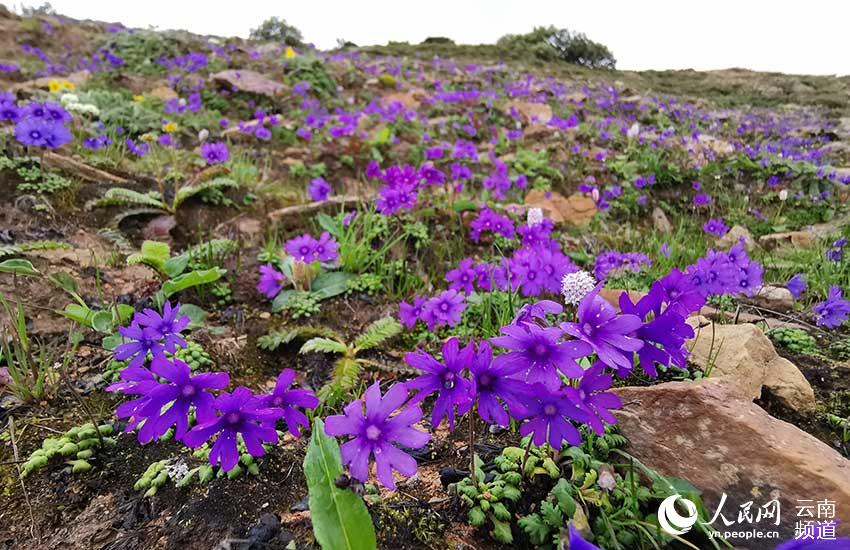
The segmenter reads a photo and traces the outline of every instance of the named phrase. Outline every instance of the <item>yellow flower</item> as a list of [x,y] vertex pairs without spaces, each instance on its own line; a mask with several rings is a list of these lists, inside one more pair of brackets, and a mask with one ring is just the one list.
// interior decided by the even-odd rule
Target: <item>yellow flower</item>
[[48,84],[49,90],[51,92],[59,92],[64,90],[73,91],[75,90],[75,86],[72,82],[65,80],[60,81],[58,80],[50,80]]
[[290,59],[295,58],[296,54],[292,47],[288,46],[284,54],[286,59]]
[[178,130],[178,126],[176,123],[172,121],[162,125],[162,131],[166,133],[172,133]]
[[133,101],[137,102],[141,102],[145,101],[145,96],[143,95],[134,95],[133,97]]

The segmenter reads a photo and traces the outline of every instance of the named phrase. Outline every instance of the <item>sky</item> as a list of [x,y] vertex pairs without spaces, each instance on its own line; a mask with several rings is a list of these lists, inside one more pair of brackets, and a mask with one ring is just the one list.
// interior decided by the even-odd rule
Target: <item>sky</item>
[[[551,0],[429,0],[425,1],[385,0],[307,0],[288,2],[265,0],[209,1],[185,0],[51,0],[55,11],[76,18],[125,23],[129,27],[188,30],[196,33],[244,37],[263,20],[276,14],[302,30],[305,39],[323,49],[333,48],[340,38],[362,45],[383,44],[391,40],[417,43],[429,36],[445,36],[464,44],[493,43],[502,35],[528,32],[536,26],[551,26],[584,32],[587,36],[608,46],[617,59],[617,67],[624,70],[677,69],[715,70],[735,67],[799,74],[850,75],[850,49],[847,45],[847,27],[850,23],[850,2],[835,0],[719,0],[697,2],[692,0]],[[41,0],[23,4],[40,5]]]

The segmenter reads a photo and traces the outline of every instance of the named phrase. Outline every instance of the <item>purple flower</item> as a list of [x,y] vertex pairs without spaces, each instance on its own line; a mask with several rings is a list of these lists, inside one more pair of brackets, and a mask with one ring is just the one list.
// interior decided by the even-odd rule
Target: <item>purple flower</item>
[[443,364],[430,355],[421,351],[405,353],[405,363],[426,373],[406,383],[407,388],[420,391],[411,399],[410,404],[419,403],[435,391],[438,395],[433,407],[431,422],[434,429],[440,424],[444,416],[448,419],[450,432],[454,430],[455,406],[459,415],[463,415],[471,408],[473,399],[471,393],[472,385],[470,381],[462,376],[462,372],[475,356],[474,342],[470,342],[465,348],[460,349],[457,337],[452,337],[444,343],[442,348]]
[[327,232],[323,232],[320,237],[316,242],[315,249],[315,259],[320,262],[326,263],[335,261],[339,257],[338,250],[338,244],[334,238]]
[[231,393],[223,392],[216,398],[213,405],[220,415],[208,421],[200,423],[184,435],[183,442],[192,449],[198,447],[217,435],[217,439],[210,449],[209,463],[214,466],[219,464],[223,471],[231,471],[239,461],[237,443],[240,436],[249,453],[256,458],[266,455],[262,443],[274,443],[279,440],[274,425],[275,421],[283,414],[280,410],[263,408],[262,403],[248,388],[239,386]]
[[311,235],[305,233],[298,237],[291,239],[285,244],[284,248],[287,254],[300,261],[308,262],[312,262],[316,254],[316,247],[318,243]]
[[612,251],[606,251],[598,254],[594,268],[594,275],[599,280],[604,280],[608,275],[629,272],[636,273],[651,266],[651,261],[649,257],[644,254],[635,252],[623,253]]
[[609,424],[616,424],[617,420],[609,410],[617,409],[623,406],[621,399],[614,393],[604,391],[612,388],[613,380],[612,375],[604,373],[604,363],[596,362],[591,368],[586,371],[580,380],[577,388],[567,386],[562,390],[567,397],[582,410],[587,413],[586,423],[600,436],[605,434],[603,421]]
[[570,521],[568,526],[569,546],[569,550],[601,550],[599,547],[583,539],[580,534],[571,521]]
[[132,154],[139,157],[143,156],[149,152],[150,148],[150,144],[142,142],[138,144],[131,139],[126,137],[125,141],[125,145]]
[[698,206],[711,204],[712,200],[711,196],[707,194],[703,193],[698,193],[700,194],[695,195],[693,199],[693,204]]
[[606,300],[598,295],[604,285],[600,282],[595,289],[583,298],[577,309],[577,323],[566,322],[559,326],[563,331],[589,344],[600,360],[611,367],[627,370],[632,368],[632,353],[640,349],[644,343],[629,335],[642,326],[641,318],[631,314],[618,315],[616,309]]
[[275,298],[284,285],[285,278],[284,274],[279,271],[271,264],[267,264],[259,267],[260,274],[259,281],[256,287],[257,291],[271,299]]
[[455,326],[460,322],[462,313],[465,309],[464,296],[455,290],[447,290],[427,300],[423,307],[421,318],[431,331],[438,326]]
[[190,322],[190,318],[187,315],[179,316],[180,305],[179,301],[173,308],[170,301],[166,301],[163,307],[163,311],[162,315],[153,310],[148,308],[134,315],[134,321],[141,326],[154,332],[157,338],[163,341],[164,349],[170,353],[174,353],[177,347],[186,348],[186,341],[178,334],[187,327]]
[[535,445],[540,446],[547,443],[557,450],[561,449],[563,441],[567,441],[571,445],[577,446],[581,444],[581,436],[579,431],[570,421],[586,422],[588,418],[587,413],[581,410],[561,391],[551,391],[541,384],[535,384],[525,403],[527,420],[520,426],[520,433],[523,437],[533,433],[532,441]]
[[63,124],[46,117],[39,118],[30,116],[22,119],[17,122],[14,130],[16,139],[22,144],[28,146],[33,146],[44,147],[52,149],[57,148],[73,140],[73,135]]
[[307,189],[309,197],[314,201],[322,201],[326,200],[332,191],[330,186],[323,178],[319,177],[312,179]]
[[48,123],[52,122],[62,124],[72,121],[73,117],[65,108],[58,104],[53,102],[31,102],[22,108],[22,114],[23,118],[38,118],[43,119]]
[[500,215],[488,208],[482,208],[476,220],[471,223],[470,237],[473,241],[478,242],[482,232],[489,231],[499,234],[508,239],[513,239],[515,235],[515,229],[514,224],[509,217]]
[[415,186],[407,183],[401,183],[397,184],[387,184],[378,191],[378,195],[374,200],[377,208],[380,213],[386,215],[394,214],[403,208],[409,210],[414,207],[418,198],[417,190]]
[[160,341],[161,336],[159,332],[150,328],[143,328],[135,321],[128,327],[119,327],[117,332],[131,341],[120,345],[114,349],[114,358],[119,361],[131,360],[127,367],[143,367],[147,354],[151,353],[153,357],[164,357],[165,349],[163,345]]
[[579,378],[584,372],[575,359],[591,354],[593,349],[587,344],[579,341],[560,342],[562,331],[556,327],[542,327],[532,322],[519,322],[503,326],[500,331],[504,335],[489,339],[493,345],[505,348],[512,351],[496,358],[500,368],[517,368],[517,373],[522,374],[525,382],[531,384],[540,382],[553,392],[562,385],[558,371],[571,378]]
[[144,444],[159,438],[165,434],[172,426],[176,426],[175,439],[181,440],[189,429],[188,418],[190,408],[194,408],[196,420],[199,424],[214,419],[213,403],[215,398],[207,391],[225,389],[229,383],[229,376],[225,373],[202,373],[192,376],[189,366],[185,363],[176,359],[172,361],[162,357],[157,357],[152,361],[151,370],[165,381],[146,392],[147,402],[133,416],[144,418],[144,423],[138,435],[139,441]]
[[226,143],[222,142],[217,142],[213,143],[204,143],[201,147],[201,154],[206,161],[208,165],[220,164],[228,161],[229,157],[229,151]]
[[394,443],[409,448],[422,448],[430,439],[430,435],[411,427],[422,418],[422,409],[417,405],[409,404],[405,406],[409,392],[404,384],[394,384],[382,397],[379,382],[376,382],[365,391],[364,399],[355,400],[344,408],[344,415],[329,416],[326,420],[326,434],[333,436],[349,435],[353,437],[342,445],[340,449],[344,464],[348,465],[352,476],[365,483],[369,476],[369,459],[374,455],[378,480],[386,487],[392,490],[396,487],[392,473],[393,469],[408,477],[416,473],[418,467],[414,458],[397,448]]
[[271,394],[257,396],[261,406],[270,409],[274,408],[282,410],[287,429],[294,437],[301,437],[300,428],[309,426],[308,417],[298,408],[314,409],[318,406],[319,400],[311,391],[303,389],[289,389],[295,379],[295,372],[291,369],[284,369],[277,378],[275,387]]
[[724,236],[729,230],[729,229],[726,225],[722,219],[711,219],[703,225],[703,231],[707,234],[714,235],[718,237]]
[[807,282],[804,277],[804,273],[797,273],[786,283],[786,287],[795,299],[797,299],[807,290],[808,286]]
[[816,316],[815,320],[817,325],[829,328],[836,328],[840,326],[847,320],[850,315],[850,301],[843,299],[841,288],[838,285],[830,287],[828,295],[825,301],[815,304],[812,309]]
[[413,299],[413,305],[403,301],[399,305],[399,319],[408,329],[412,329],[421,316],[423,307],[427,299],[425,296],[415,296]]
[[450,283],[449,288],[461,292],[468,294],[474,293],[474,284],[477,279],[477,275],[472,263],[472,259],[468,257],[460,261],[457,268],[450,271],[445,275],[445,280]]
[[[524,370],[524,365],[520,362],[499,360],[507,355],[502,355],[493,360],[491,347],[488,341],[482,341],[468,368],[472,376],[473,394],[477,399],[479,416],[487,423],[503,426],[508,426],[511,415],[515,418],[522,418],[527,413],[524,404],[532,387],[512,377]],[[502,403],[507,406],[507,413]]]

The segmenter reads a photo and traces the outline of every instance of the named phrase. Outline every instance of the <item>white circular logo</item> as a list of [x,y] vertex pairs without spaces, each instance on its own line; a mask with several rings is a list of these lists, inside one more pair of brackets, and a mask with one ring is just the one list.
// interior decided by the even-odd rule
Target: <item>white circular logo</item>
[[[678,536],[688,532],[697,520],[697,509],[694,503],[678,494],[674,494],[666,498],[659,507],[658,516],[659,523],[663,530],[669,534]],[[677,500],[681,501],[687,511],[687,516],[680,515],[675,508],[675,504]]]

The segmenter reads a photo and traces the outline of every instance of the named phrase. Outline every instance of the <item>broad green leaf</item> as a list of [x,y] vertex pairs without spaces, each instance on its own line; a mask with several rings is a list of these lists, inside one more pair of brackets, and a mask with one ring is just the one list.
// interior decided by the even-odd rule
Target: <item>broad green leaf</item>
[[353,274],[339,271],[319,274],[311,285],[311,291],[320,301],[343,293],[348,290],[348,283],[354,276]]
[[318,223],[321,228],[331,234],[334,238],[339,239],[340,228],[340,224],[336,220],[336,219],[324,213],[320,213],[315,216]]
[[476,202],[469,200],[460,200],[455,202],[453,208],[456,212],[460,212],[477,210],[478,207]]
[[51,282],[58,287],[70,293],[74,294],[78,293],[78,285],[75,279],[70,274],[60,271],[52,274],[48,277]]
[[317,337],[311,339],[304,343],[298,353],[308,353],[312,352],[329,353],[338,353],[343,354],[347,352],[347,347],[343,343],[327,338]]
[[560,509],[567,517],[571,517],[574,515],[576,508],[576,504],[571,494],[569,482],[562,477],[551,491],[551,492],[556,498]]
[[94,316],[94,312],[87,306],[76,303],[67,304],[61,314],[81,325],[88,327],[92,327],[92,317]]
[[182,254],[166,260],[163,265],[163,272],[170,278],[174,278],[181,274],[187,267],[189,260],[189,256],[186,254]]
[[38,272],[30,261],[23,259],[11,259],[0,262],[0,273],[11,273],[24,276],[37,276],[41,273]]
[[94,313],[91,318],[91,327],[97,331],[103,333],[108,333],[112,332],[114,326],[113,321],[114,323],[113,312],[101,310]]
[[335,481],[343,472],[341,457],[337,441],[325,434],[322,419],[316,419],[304,462],[303,467],[308,486],[309,506],[315,538],[324,550],[370,550],[376,548],[376,537],[371,517],[362,499],[349,489],[341,489],[337,487]]
[[135,312],[135,309],[131,306],[127,304],[118,304],[112,309],[113,317],[113,322],[114,326],[123,325],[128,322]]
[[197,270],[189,272],[167,281],[162,285],[161,290],[162,296],[166,299],[176,293],[186,289],[216,281],[227,271],[218,267],[205,270]]
[[192,329],[198,328],[203,326],[208,313],[197,305],[186,303],[188,304],[181,304],[180,310],[180,314],[188,316],[190,320],[190,322],[187,328]]
[[112,334],[104,337],[101,344],[104,349],[111,351],[116,347],[124,342],[124,338],[118,334]]

